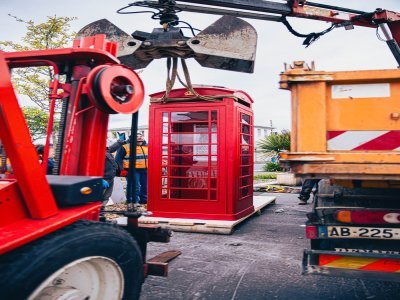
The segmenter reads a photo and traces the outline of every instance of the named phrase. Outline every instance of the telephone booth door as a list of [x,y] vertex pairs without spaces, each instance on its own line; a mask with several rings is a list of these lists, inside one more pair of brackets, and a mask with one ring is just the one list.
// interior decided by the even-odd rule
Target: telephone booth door
[[149,210],[162,211],[165,216],[169,213],[175,217],[179,217],[179,213],[183,213],[187,217],[189,213],[194,218],[202,218],[206,215],[225,214],[226,210],[225,201],[221,201],[225,198],[225,191],[219,188],[225,184],[223,176],[217,176],[223,171],[219,156],[220,146],[225,144],[225,132],[219,128],[225,127],[225,107],[218,105],[210,105],[206,108],[180,103],[178,111],[176,105],[168,106],[161,110],[152,111],[155,128],[162,128],[162,134],[154,134],[150,148],[155,152],[153,158],[160,157],[159,161],[148,162],[160,166],[159,171],[154,173],[155,168],[151,168],[152,172],[151,181],[154,185],[154,191],[149,184],[149,198],[154,197],[160,201],[149,201]]
[[239,126],[238,130],[239,138],[239,154],[237,166],[238,166],[238,194],[233,198],[237,201],[233,201],[235,204],[234,212],[240,212],[249,208],[253,202],[253,175],[254,169],[253,164],[254,158],[253,115],[249,110],[238,109],[238,119],[237,119]]

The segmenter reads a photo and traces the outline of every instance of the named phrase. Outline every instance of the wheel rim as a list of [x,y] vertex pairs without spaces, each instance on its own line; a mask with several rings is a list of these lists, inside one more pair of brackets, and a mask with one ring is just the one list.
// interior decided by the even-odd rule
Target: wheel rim
[[74,261],[58,270],[46,279],[30,296],[27,300],[67,300],[100,299],[121,299],[123,294],[124,286],[124,279],[122,270],[116,262],[106,257],[94,256],[87,257]]

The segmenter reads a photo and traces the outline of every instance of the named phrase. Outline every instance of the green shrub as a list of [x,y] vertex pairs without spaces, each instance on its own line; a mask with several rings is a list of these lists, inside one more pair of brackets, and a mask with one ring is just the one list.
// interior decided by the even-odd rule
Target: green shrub
[[283,130],[279,133],[274,133],[270,135],[259,141],[257,145],[259,149],[269,152],[279,153],[281,151],[286,150],[290,150],[290,131],[286,130]]
[[258,175],[254,175],[254,180],[270,179],[274,179],[278,178],[276,176],[276,174],[256,174]]
[[273,172],[282,171],[282,169],[279,164],[279,162],[268,162],[265,166],[264,164],[263,170],[269,172]]

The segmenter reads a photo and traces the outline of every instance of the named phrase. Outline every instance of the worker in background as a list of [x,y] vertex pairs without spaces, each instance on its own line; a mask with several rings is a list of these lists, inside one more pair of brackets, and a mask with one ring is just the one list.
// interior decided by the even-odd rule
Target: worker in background
[[[51,175],[53,174],[53,170],[55,163],[54,158],[50,156],[49,155],[47,165],[47,169],[46,173],[47,175]],[[35,146],[37,152],[39,156],[39,161],[42,165],[43,162],[44,146],[43,144],[39,144]]]
[[13,173],[13,172],[9,158],[6,157],[5,153],[3,154],[0,153],[0,178],[1,178],[8,175]]
[[102,208],[104,208],[108,202],[112,194],[113,190],[114,182],[114,178],[120,173],[120,169],[114,157],[113,153],[117,151],[124,145],[130,141],[125,141],[120,139],[106,148],[106,154],[104,170],[104,179],[105,183],[103,182],[104,191],[103,195],[102,204]]
[[299,204],[300,205],[306,205],[315,186],[316,192],[318,191],[318,181],[319,183],[320,179],[305,179],[302,185],[302,188],[299,197],[298,197],[300,201]]
[[[137,133],[136,161],[136,170],[135,174],[136,188],[136,195],[135,204],[147,204],[147,180],[148,158],[148,147],[143,135],[142,133]],[[116,159],[118,164],[121,169],[121,176],[127,176],[129,167],[130,147],[129,143],[120,148],[121,149],[117,152]]]

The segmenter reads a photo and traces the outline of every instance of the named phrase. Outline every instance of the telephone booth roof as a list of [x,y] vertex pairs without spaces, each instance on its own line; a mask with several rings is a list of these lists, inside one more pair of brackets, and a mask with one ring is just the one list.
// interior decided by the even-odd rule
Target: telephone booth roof
[[[228,95],[232,95],[241,99],[241,100],[250,104],[255,103],[252,99],[246,92],[239,90],[235,90],[217,86],[193,85],[193,89],[202,96]],[[188,100],[196,97],[192,93],[185,88],[175,89],[170,91],[169,97],[174,98],[188,98]],[[149,96],[152,98],[159,99],[163,97],[165,91],[154,93]]]

